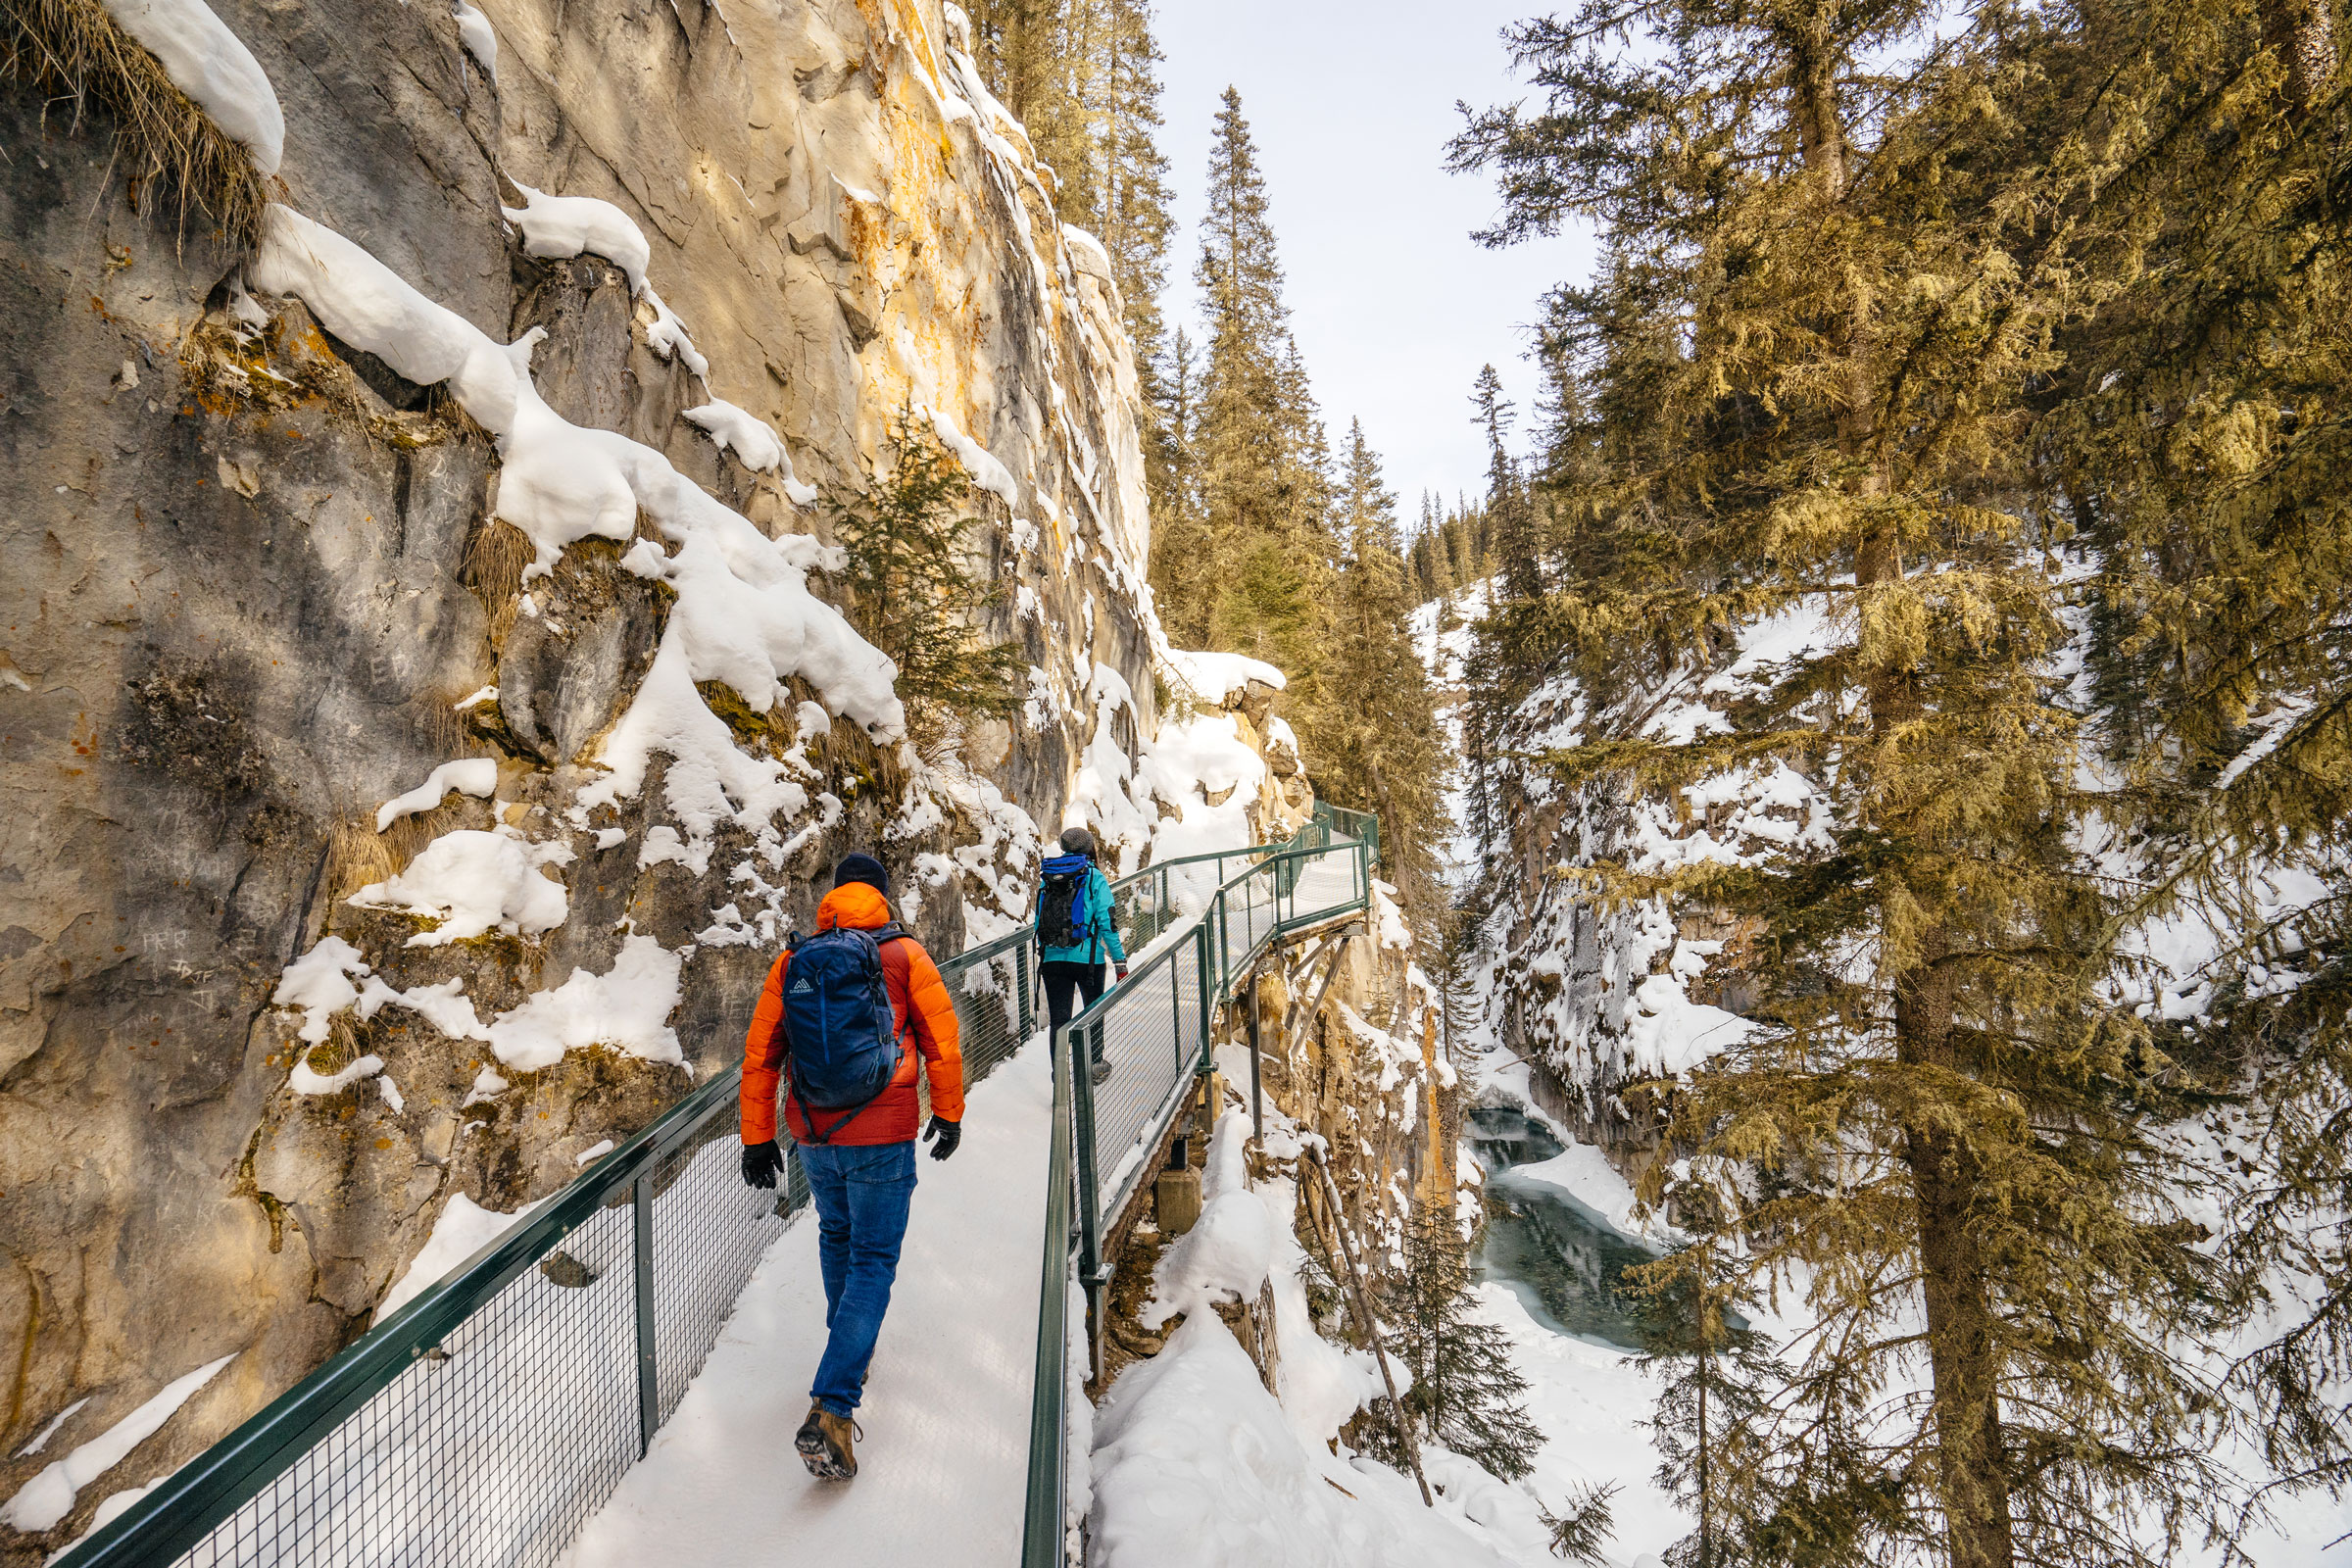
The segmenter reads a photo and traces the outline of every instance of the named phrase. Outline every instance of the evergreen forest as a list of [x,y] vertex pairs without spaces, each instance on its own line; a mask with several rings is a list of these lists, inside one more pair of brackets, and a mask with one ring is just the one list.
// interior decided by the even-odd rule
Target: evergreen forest
[[[2352,1482],[2351,951],[2341,848],[2352,782],[2351,466],[2352,172],[2341,21],[2328,0],[1582,0],[1508,30],[1520,98],[1465,106],[1445,159],[1500,195],[1486,246],[1590,231],[1601,261],[1532,307],[1543,394],[1521,418],[1492,367],[1462,393],[1492,454],[1484,493],[1398,504],[1359,424],[1326,422],[1291,330],[1272,202],[1241,97],[1227,90],[1199,190],[1199,254],[1169,257],[1174,175],[1161,157],[1148,7],[1010,0],[979,10],[989,64],[1057,172],[1064,218],[1101,233],[1116,264],[1152,408],[1153,586],[1171,640],[1275,662],[1321,795],[1380,813],[1409,907],[1446,949],[1448,1033],[1467,970],[1525,933],[1529,904],[1564,898],[1587,935],[1647,908],[1710,939],[1740,1037],[1704,1060],[1619,1074],[1604,1093],[1665,1142],[1642,1192],[1690,1241],[1645,1286],[1692,1325],[1658,1348],[1665,1477],[1704,1523],[1684,1550],[1694,1563],[1943,1562],[1957,1568],[2220,1559],[2280,1497]],[[1530,821],[1544,802],[1594,821],[1655,808],[1688,823],[1757,781],[1787,780],[1799,815],[1767,851],[1662,861],[1608,842],[1554,854]],[[1466,690],[1440,693],[1405,624],[1427,605],[1473,640]],[[1475,857],[1449,886],[1440,880],[1446,780],[1460,761]],[[1163,322],[1155,293],[1188,261],[1204,304],[1200,340]],[[1814,1328],[1773,1353],[1730,1322],[1795,1302]],[[1697,679],[1715,696],[1706,724],[1657,727],[1641,716]],[[2162,964],[2166,942],[2193,927],[2213,944],[2192,984]],[[1535,994],[1505,1004],[1520,1045],[1549,1042]],[[2260,1485],[2216,1456],[2235,1444],[2261,1452]]]

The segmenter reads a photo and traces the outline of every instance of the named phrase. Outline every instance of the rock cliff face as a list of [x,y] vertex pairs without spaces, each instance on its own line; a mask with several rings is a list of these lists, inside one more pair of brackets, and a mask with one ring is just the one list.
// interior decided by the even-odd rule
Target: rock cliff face
[[[1242,1000],[1218,1013],[1214,1052],[1220,1068],[1192,1113],[1174,1125],[1191,1166],[1203,1168],[1218,1116],[1235,1111],[1265,1114],[1266,1137],[1250,1154],[1250,1179],[1288,1181],[1294,1233],[1340,1277],[1343,1256],[1322,1184],[1305,1154],[1317,1139],[1348,1232],[1365,1269],[1380,1273],[1399,1264],[1409,1212],[1423,1204],[1477,1206],[1458,1156],[1461,1096],[1455,1072],[1439,1043],[1439,997],[1417,960],[1415,944],[1388,885],[1382,884],[1369,911],[1310,929],[1262,956],[1254,979],[1260,1067],[1252,1099],[1249,1006]],[[1167,1223],[1190,1229],[1201,1188],[1178,1216],[1165,1215],[1149,1185],[1106,1227],[1105,1252],[1113,1261],[1105,1312],[1104,1376],[1087,1385],[1098,1401],[1123,1367],[1160,1353],[1167,1328],[1154,1306],[1175,1300],[1161,1261],[1174,1238]],[[1257,1298],[1221,1301],[1217,1307],[1272,1389],[1276,1387],[1276,1297],[1270,1284]],[[1337,1340],[1356,1332],[1343,1323],[1333,1297],[1312,1328]]]
[[[101,1496],[177,1464],[355,1335],[452,1192],[503,1209],[566,1180],[581,1150],[633,1128],[734,1052],[774,939],[812,910],[816,876],[847,847],[881,847],[921,935],[951,952],[1025,907],[1037,837],[1071,808],[1133,859],[1155,819],[1135,767],[1156,722],[1135,376],[1100,247],[1054,222],[1046,172],[971,71],[961,14],[933,0],[485,1],[492,43],[435,4],[216,0],[283,106],[284,157],[271,193],[495,348],[538,331],[527,382],[558,424],[617,434],[636,503],[548,548],[577,473],[533,449],[480,398],[476,365],[451,375],[317,281],[135,210],[114,167],[119,129],[95,102],[61,108],[24,80],[0,81],[0,1231],[9,1256],[0,1281],[0,1497],[190,1370],[233,1355],[165,1428],[46,1530],[0,1534],[0,1560],[28,1562],[81,1531]],[[819,652],[843,649],[815,487],[850,491],[875,473],[900,412],[928,423],[972,472],[982,568],[1004,589],[988,630],[1027,651],[1027,707],[916,752]],[[731,614],[689,616],[698,548],[726,557],[716,587],[791,612],[747,654]],[[639,233],[572,243],[526,219],[542,196],[602,198]],[[406,815],[378,811],[461,758]],[[695,491],[662,503],[659,458]]]
[[[1812,784],[1782,764],[1736,770],[1690,791],[1664,792],[1607,783],[1565,788],[1536,758],[1551,750],[1603,740],[1686,736],[1708,729],[1772,651],[1771,637],[1758,635],[1705,668],[1652,671],[1633,663],[1611,689],[1593,692],[1564,670],[1539,682],[1500,722],[1493,760],[1474,759],[1497,828],[1477,875],[1491,911],[1482,938],[1486,1022],[1497,1039],[1532,1064],[1531,1087],[1542,1107],[1635,1180],[1658,1152],[1656,1105],[1631,1089],[1687,1071],[1741,1037],[1750,993],[1741,971],[1749,933],[1705,906],[1656,900],[1604,903],[1576,872],[1602,864],[1652,873],[1699,860],[1738,860],[1827,832],[1828,810]],[[1426,660],[1457,725],[1469,691],[1462,666],[1474,637],[1466,625],[1441,632],[1441,606],[1415,612]],[[1486,588],[1478,584],[1456,604],[1456,618],[1469,622],[1484,613]],[[1802,636],[1814,627],[1767,625],[1768,634]]]

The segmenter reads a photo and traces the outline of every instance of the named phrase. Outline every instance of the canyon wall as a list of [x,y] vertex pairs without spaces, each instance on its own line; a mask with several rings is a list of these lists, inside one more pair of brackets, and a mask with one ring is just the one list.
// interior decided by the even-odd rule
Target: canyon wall
[[[764,963],[850,847],[883,853],[910,922],[940,952],[1004,928],[1026,906],[1039,830],[1082,816],[1131,864],[1162,813],[1136,770],[1158,724],[1135,374],[1101,247],[1053,219],[1050,175],[977,78],[962,14],[934,0],[679,0],[634,9],[593,0],[379,3],[217,0],[214,10],[274,88],[285,136],[259,253],[247,253],[121,179],[119,126],[95,97],[63,102],[24,75],[0,81],[0,1497],[190,1371],[232,1356],[134,1456],[42,1530],[0,1531],[0,1561],[28,1563],[80,1532],[101,1496],[185,1460],[359,1332],[452,1193],[506,1210],[567,1180],[581,1152],[632,1129],[736,1052]],[[1026,702],[1009,719],[951,725],[915,747],[841,616],[828,504],[887,466],[897,418],[931,431],[971,473],[975,567],[1002,589],[984,630],[1024,650]]]

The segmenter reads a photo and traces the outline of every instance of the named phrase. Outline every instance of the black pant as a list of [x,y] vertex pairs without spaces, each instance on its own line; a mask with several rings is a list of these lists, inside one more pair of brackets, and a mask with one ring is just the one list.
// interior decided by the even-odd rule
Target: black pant
[[1047,1001],[1051,1025],[1057,1030],[1074,1016],[1074,993],[1081,993],[1089,1006],[1100,998],[1104,989],[1104,965],[1100,962],[1092,963],[1050,961],[1041,963],[1040,970]]

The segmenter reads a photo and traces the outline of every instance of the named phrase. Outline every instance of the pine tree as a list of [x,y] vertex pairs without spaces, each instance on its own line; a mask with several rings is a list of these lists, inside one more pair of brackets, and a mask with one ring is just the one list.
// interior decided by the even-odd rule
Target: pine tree
[[1333,583],[1327,662],[1347,681],[1347,701],[1332,704],[1315,760],[1320,793],[1342,806],[1373,811],[1381,819],[1383,873],[1397,883],[1409,913],[1434,914],[1440,906],[1435,848],[1428,835],[1444,821],[1443,780],[1447,761],[1427,677],[1406,626],[1412,594],[1397,539],[1394,499],[1357,419],[1351,422],[1339,504],[1347,550]]
[[1121,299],[1147,409],[1159,416],[1160,428],[1148,432],[1149,446],[1165,446],[1166,390],[1161,383],[1167,347],[1160,299],[1166,285],[1166,250],[1173,229],[1166,159],[1158,149],[1161,54],[1153,33],[1151,0],[982,0],[973,13],[980,61],[994,91],[1023,123],[1037,157],[1052,170],[1057,217],[1094,234],[1103,244]]
[[1049,164],[1053,160],[1036,135],[1058,113],[1050,100],[1068,95],[1055,71],[1065,33],[1069,0],[974,0],[966,9],[974,27],[974,54],[990,89],[1032,135],[1032,146]]
[[1438,929],[1438,979],[1444,1041],[1449,1059],[1461,1064],[1467,1054],[1465,1044],[1482,1019],[1485,995],[1477,970],[1481,955],[1481,931],[1491,910],[1481,901],[1477,883],[1459,894]]
[[1163,534],[1154,549],[1154,583],[1170,601],[1181,584],[1200,593],[1207,646],[1251,654],[1286,671],[1286,712],[1311,758],[1326,755],[1324,730],[1332,710],[1324,686],[1328,582],[1338,551],[1330,524],[1331,489],[1323,429],[1291,330],[1267,196],[1238,94],[1228,87],[1216,118],[1197,275],[1203,299],[1209,334],[1188,450],[1207,549],[1182,561],[1173,554],[1183,541]]
[[[1719,1568],[1811,1556],[1820,1562],[1855,1554],[1857,1533],[1803,1502],[1790,1506],[1790,1488],[1759,1470],[1776,1456],[1766,1434],[1777,1419],[1773,1399],[1790,1381],[1789,1369],[1775,1357],[1766,1339],[1740,1320],[1755,1304],[1741,1279],[1721,1189],[1712,1183],[1687,1177],[1671,1182],[1660,1196],[1691,1240],[1665,1256],[1628,1271],[1624,1284],[1646,1302],[1642,1370],[1663,1380],[1659,1405],[1651,1424],[1661,1460],[1656,1479],[1696,1520],[1696,1530],[1671,1555],[1676,1568]],[[1783,1542],[1799,1517],[1805,1519],[1803,1551],[1789,1551]]]
[[1490,453],[1489,485],[1485,514],[1491,521],[1494,554],[1500,570],[1502,597],[1515,600],[1534,600],[1543,594],[1541,551],[1532,504],[1505,440],[1515,416],[1514,406],[1502,396],[1501,380],[1493,364],[1484,367],[1474,388],[1472,401],[1477,422],[1487,431]]
[[1443,513],[1434,493],[1426,489],[1422,493],[1418,521],[1412,547],[1418,602],[1425,604],[1437,599],[1448,599],[1457,588],[1442,537]]
[[1610,1560],[1603,1548],[1613,1530],[1613,1497],[1620,1489],[1618,1482],[1577,1485],[1564,1505],[1565,1513],[1557,1516],[1539,1503],[1539,1515],[1551,1535],[1549,1545],[1552,1555],[1592,1568],[1609,1568]]
[[[1453,1214],[1425,1207],[1412,1213],[1406,1228],[1403,1269],[1381,1282],[1381,1318],[1395,1330],[1388,1349],[1411,1371],[1411,1388],[1402,1396],[1407,1415],[1421,1433],[1505,1481],[1527,1477],[1544,1440],[1521,1404],[1528,1386],[1513,1364],[1506,1335],[1473,1316],[1466,1250]],[[1388,1456],[1377,1441],[1372,1449]]]
[[1090,223],[1104,245],[1121,297],[1149,426],[1145,433],[1147,485],[1155,512],[1174,504],[1182,447],[1186,439],[1182,353],[1168,341],[1160,300],[1166,286],[1166,254],[1174,225],[1165,156],[1158,151],[1160,52],[1152,29],[1152,9],[1148,0],[1107,0],[1102,138],[1102,203]]
[[[1513,37],[1547,100],[1472,117],[1456,163],[1499,171],[1507,204],[1496,241],[1546,231],[1574,212],[1602,224],[1608,264],[1590,289],[1562,292],[1553,324],[1592,386],[1602,466],[1573,500],[1628,546],[1624,565],[1499,611],[1495,639],[1524,657],[1573,657],[1580,671],[1711,669],[1737,632],[1776,613],[1818,612],[1838,635],[1760,674],[1714,737],[1596,740],[1551,759],[1568,787],[1664,792],[1775,761],[1810,780],[1838,829],[1829,846],[1648,875],[1597,864],[1582,875],[1595,897],[1700,907],[1755,932],[1753,1034],[1686,1082],[1658,1086],[1674,1138],[1703,1156],[1760,1172],[1739,1219],[1758,1278],[1805,1274],[1820,1326],[1781,1398],[1813,1418],[1767,1429],[1759,1518],[1836,1520],[1858,1555],[1931,1539],[1952,1568],[2141,1558],[2137,1536],[2212,1515],[2220,1483],[2205,1447],[2213,1389],[2177,1347],[2207,1311],[2212,1287],[2154,1135],[2194,1087],[2135,1017],[2106,1004],[2116,892],[2070,849],[2113,802],[2081,793],[2082,728],[2056,659],[2068,636],[2053,510],[2034,498],[2026,431],[2057,364],[2050,341],[2082,301],[2062,229],[2037,220],[2066,172],[2016,168],[2017,126],[1999,106],[2041,24],[1987,10],[1984,34],[1941,51],[1916,49],[1933,8],[1907,0],[1755,14],[1590,0],[1574,16],[1525,24]],[[1925,1376],[1924,1408],[1856,1404],[1893,1377]],[[1642,24],[1664,58],[1597,54],[1587,42]],[[1801,1528],[1774,1549],[1801,1561]],[[1918,1314],[1918,1341],[1885,1332]]]
[[1158,476],[1152,486],[1152,530],[1149,576],[1164,630],[1177,648],[1207,647],[1216,581],[1212,543],[1200,497],[1197,449],[1199,376],[1191,338],[1180,326],[1173,341],[1167,379],[1168,404],[1163,428],[1166,437]]
[[1017,642],[985,643],[974,623],[1002,598],[996,585],[979,577],[966,562],[968,538],[978,519],[961,512],[970,487],[968,477],[928,427],[907,406],[894,415],[890,428],[895,465],[879,482],[854,494],[828,493],[827,506],[836,539],[849,557],[850,618],[860,634],[897,663],[897,692],[906,703],[918,744],[939,737],[954,715],[1007,713],[1018,705],[1018,677],[1026,662]]
[[[2281,876],[2318,875],[2329,894],[2311,908],[2245,917],[2209,1022],[2166,1033],[2165,1046],[2249,1095],[2265,1178],[2222,1241],[2241,1300],[2308,1299],[2234,1372],[2270,1464],[2304,1487],[2352,1484],[2352,1417],[2340,1391],[2352,1373],[2352,1233],[2343,1218],[2352,1060],[2342,858],[2352,787],[2352,634],[2344,601],[2352,570],[2352,504],[2343,487],[2352,364],[2352,208],[2346,205],[2346,76],[2329,7],[2269,0],[2216,17],[2164,5],[2147,18],[2093,8],[2037,60],[2047,87],[2019,105],[2019,120],[2058,168],[2130,168],[2132,179],[2080,179],[2053,208],[2082,239],[2079,267],[2108,292],[2055,334],[2063,369],[2045,391],[2036,478],[2094,564],[2087,675],[2101,703],[2100,752],[2142,801],[2151,871],[2117,929],[2198,904],[2259,911]],[[2251,977],[2279,969],[2309,979],[2271,995]],[[2323,1282],[2277,1291],[2279,1268]]]

